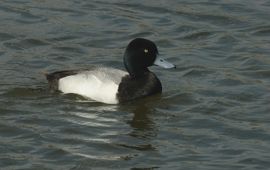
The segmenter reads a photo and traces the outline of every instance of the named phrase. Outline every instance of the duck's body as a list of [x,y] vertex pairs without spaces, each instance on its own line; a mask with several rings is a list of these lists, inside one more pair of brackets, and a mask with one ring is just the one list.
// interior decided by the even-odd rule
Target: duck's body
[[77,94],[94,100],[99,101],[110,104],[114,104],[119,103],[116,96],[120,82],[122,77],[123,77],[129,74],[124,71],[116,69],[111,68],[99,67],[95,67],[88,70],[83,70],[63,71],[57,72],[47,75],[47,78],[51,86],[51,89],[60,91],[67,94],[70,93]]
[[[127,48],[124,57],[124,63],[128,72],[112,68],[98,67],[93,67],[92,69],[84,70],[71,70],[55,72],[47,75],[47,79],[51,89],[60,91],[64,93],[71,93],[80,95],[103,103],[114,104],[121,103],[161,92],[162,88],[161,83],[154,73],[150,72],[147,67],[153,64],[156,59],[157,49],[155,45],[149,40],[139,38],[132,41]],[[168,63],[163,60],[157,60],[167,65],[167,68],[175,66]]]

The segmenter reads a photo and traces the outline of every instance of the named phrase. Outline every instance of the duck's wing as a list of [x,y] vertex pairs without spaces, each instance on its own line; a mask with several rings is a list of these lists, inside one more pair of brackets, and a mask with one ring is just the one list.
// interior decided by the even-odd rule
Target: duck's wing
[[58,90],[58,83],[60,78],[61,80],[61,78],[77,74],[82,72],[86,70],[64,70],[62,71],[57,71],[52,73],[46,74],[45,74],[47,81],[48,79],[49,86],[51,90]]
[[66,93],[73,93],[83,95],[87,92],[89,98],[95,98],[93,96],[98,96],[102,92],[107,93],[106,91],[116,91],[117,92],[119,84],[124,76],[128,74],[127,72],[118,69],[105,67],[94,67],[90,69],[71,70],[57,71],[46,75],[49,85],[50,90],[55,91],[60,91]]
[[128,74],[126,71],[121,70],[113,68],[107,67],[99,67],[99,68],[92,70],[90,70],[90,74],[93,74],[94,75],[103,82],[107,82],[110,81],[118,85],[119,85],[123,77]]
[[[53,80],[59,80],[56,82],[54,82],[54,88],[66,94],[71,93],[80,95],[101,102],[110,104],[114,104],[118,103],[117,97],[116,97],[118,90],[119,85],[123,77],[129,73],[120,70],[109,68],[98,68],[93,70],[78,71],[72,72],[64,72],[58,75],[59,76]],[[60,75],[67,75],[61,78]]]

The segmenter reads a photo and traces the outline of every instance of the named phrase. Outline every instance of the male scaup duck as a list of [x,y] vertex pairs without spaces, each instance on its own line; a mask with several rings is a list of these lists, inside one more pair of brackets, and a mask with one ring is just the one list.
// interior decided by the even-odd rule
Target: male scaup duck
[[175,68],[175,65],[168,62],[163,59],[159,58],[157,47],[152,41],[141,38],[136,38],[129,43],[124,54],[124,65],[127,71],[128,72],[112,68],[100,67],[94,67],[86,70],[71,70],[59,71],[46,75],[49,85],[52,90],[60,91],[64,93],[71,93],[80,95],[101,102],[109,104],[114,104],[121,103],[162,92],[162,88],[160,80],[148,68],[149,66],[156,65],[166,68]]

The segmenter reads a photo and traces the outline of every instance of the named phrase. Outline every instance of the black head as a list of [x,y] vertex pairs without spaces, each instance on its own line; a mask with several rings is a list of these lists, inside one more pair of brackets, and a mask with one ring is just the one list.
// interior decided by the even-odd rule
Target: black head
[[124,58],[124,63],[127,70],[132,77],[137,77],[143,75],[144,73],[149,71],[147,67],[152,66],[157,56],[158,52],[156,45],[151,41],[146,39],[140,38],[136,38],[129,43],[125,51]]

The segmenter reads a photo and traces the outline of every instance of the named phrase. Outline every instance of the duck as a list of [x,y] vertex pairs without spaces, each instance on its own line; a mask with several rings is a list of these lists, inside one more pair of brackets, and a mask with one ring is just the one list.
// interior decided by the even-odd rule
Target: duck
[[88,69],[64,70],[46,74],[46,78],[49,84],[49,88],[53,91],[59,91],[65,94],[76,94],[95,101],[108,104],[119,104],[160,93],[162,93],[162,84],[155,74],[148,69],[148,67],[155,65],[162,67],[166,69],[177,67],[173,64],[160,57],[156,44],[150,40],[143,38],[136,38],[130,41],[125,50],[123,57],[123,61],[126,71],[114,68],[106,67],[94,66]]

